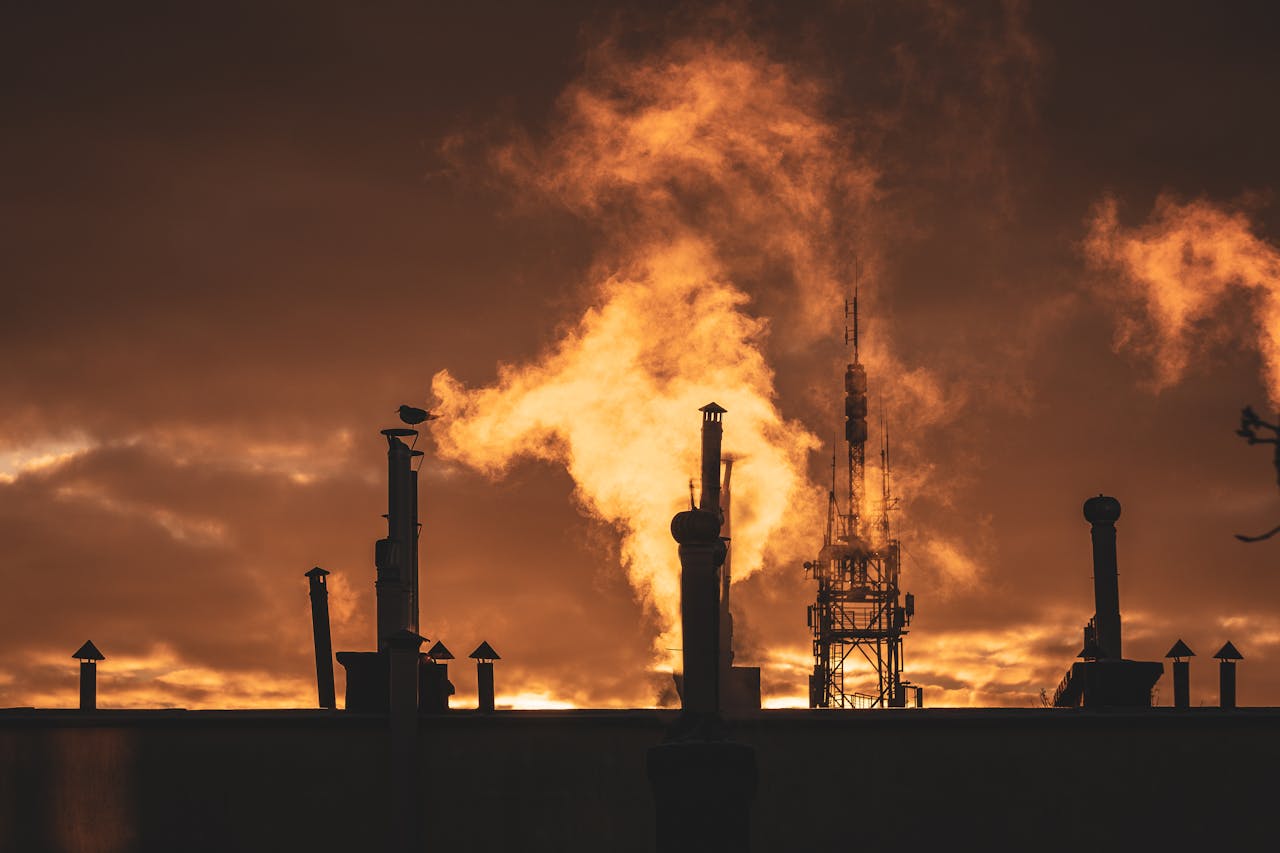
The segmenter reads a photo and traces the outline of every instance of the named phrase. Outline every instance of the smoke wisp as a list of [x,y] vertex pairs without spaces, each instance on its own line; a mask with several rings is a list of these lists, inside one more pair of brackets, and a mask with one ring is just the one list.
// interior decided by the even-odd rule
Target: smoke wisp
[[1257,235],[1247,215],[1201,199],[1182,203],[1170,195],[1160,196],[1147,223],[1130,228],[1119,223],[1116,200],[1108,197],[1098,204],[1091,217],[1084,251],[1093,264],[1119,273],[1121,285],[1117,347],[1134,349],[1151,359],[1155,372],[1152,383],[1157,390],[1172,386],[1182,378],[1194,358],[1210,343],[1233,338],[1241,330],[1232,299],[1242,299],[1250,314],[1244,332],[1263,359],[1264,380],[1273,405],[1280,405],[1280,250]]
[[765,347],[772,329],[759,306],[787,306],[785,323],[815,336],[830,330],[843,286],[839,268],[850,245],[841,214],[863,206],[875,195],[875,170],[852,158],[836,127],[823,119],[821,88],[797,76],[744,36],[723,40],[686,38],[637,59],[609,44],[591,54],[586,75],[563,94],[558,122],[545,143],[521,138],[496,149],[491,163],[518,188],[590,219],[604,232],[588,309],[535,363],[502,366],[496,385],[469,390],[444,371],[432,383],[447,416],[437,432],[441,454],[496,476],[521,457],[563,464],[575,481],[577,500],[586,511],[619,529],[622,560],[637,594],[659,618],[658,649],[678,647],[678,562],[666,528],[686,497],[685,482],[697,468],[697,408],[713,399],[728,409],[725,450],[744,460],[735,470],[734,579],[748,578],[781,548],[789,518],[804,517],[808,528],[820,516],[805,475],[807,454],[818,442],[802,425],[781,415]]

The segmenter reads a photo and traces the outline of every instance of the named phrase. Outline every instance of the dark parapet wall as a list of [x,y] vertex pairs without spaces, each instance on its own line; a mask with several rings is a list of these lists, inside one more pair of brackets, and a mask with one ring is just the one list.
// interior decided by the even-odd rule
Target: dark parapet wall
[[[946,850],[967,838],[979,838],[986,849],[1260,849],[1274,811],[1274,768],[1280,765],[1280,709],[1155,709],[1142,711],[1074,712],[1052,710],[770,711],[729,723],[731,737],[756,749],[760,782],[751,817],[752,851],[846,849],[849,767],[881,767],[886,788],[900,793],[877,803],[877,820],[859,824],[859,849]],[[386,716],[331,712],[0,711],[0,851],[310,851],[386,850],[388,734]],[[674,713],[657,711],[499,712],[487,716],[466,711],[421,719],[416,750],[422,783],[417,797],[425,850],[651,853],[654,847],[654,805],[646,778],[646,750],[661,741]]]

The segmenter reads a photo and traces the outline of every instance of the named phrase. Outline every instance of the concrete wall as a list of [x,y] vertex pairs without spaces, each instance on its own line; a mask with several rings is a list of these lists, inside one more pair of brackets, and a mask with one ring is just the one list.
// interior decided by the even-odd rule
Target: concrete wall
[[[734,739],[756,746],[761,784],[753,812],[754,851],[921,850],[962,845],[997,849],[1184,849],[1258,843],[1274,812],[1280,754],[1280,711],[1269,709],[1120,712],[1031,709],[1020,711],[769,712],[733,723]],[[0,710],[0,851],[361,851],[386,849],[390,808],[386,781],[389,757],[386,719],[335,712],[92,712]],[[420,732],[421,804],[424,850],[487,851],[652,851],[654,813],[645,772],[645,749],[660,741],[671,713],[653,711],[468,713],[423,719]]]

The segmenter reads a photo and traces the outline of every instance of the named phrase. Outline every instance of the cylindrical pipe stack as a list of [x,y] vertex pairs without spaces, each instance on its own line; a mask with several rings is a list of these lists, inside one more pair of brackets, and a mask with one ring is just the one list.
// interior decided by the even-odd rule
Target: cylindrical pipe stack
[[321,708],[336,709],[335,685],[332,646],[327,595],[327,585],[325,577],[330,573],[318,566],[313,568],[305,574],[309,582],[317,678],[318,703]]
[[1096,641],[1099,659],[1122,659],[1121,625],[1118,589],[1118,571],[1115,523],[1121,512],[1120,502],[1112,497],[1099,495],[1086,501],[1084,505],[1084,517],[1093,526],[1091,531],[1093,550]]
[[378,541],[375,549],[377,609],[378,651],[387,652],[386,638],[402,631],[415,632],[417,608],[415,597],[417,566],[416,474],[412,469],[412,460],[416,453],[400,439],[406,436],[417,436],[416,430],[397,428],[382,431],[388,442],[388,536]]
[[698,850],[743,853],[749,848],[750,805],[758,783],[754,749],[725,739],[720,713],[719,680],[719,596],[717,570],[725,558],[725,544],[720,538],[719,475],[723,408],[713,403],[703,407],[702,459],[703,485],[701,507],[676,514],[671,523],[671,533],[678,543],[681,568],[681,609],[684,680],[682,713],[664,743],[649,749],[647,764],[655,805],[655,837],[657,853],[691,853]]
[[91,641],[87,641],[71,656],[80,661],[80,710],[96,710],[96,662],[106,659]]
[[683,709],[694,714],[713,714],[719,712],[719,604],[718,569],[725,556],[725,546],[720,537],[720,470],[724,409],[714,402],[702,407],[702,491],[699,509],[678,513],[672,520],[671,533],[678,543],[681,566],[681,606],[684,685]]
[[1234,709],[1236,705],[1236,662],[1244,658],[1229,640],[1214,656],[1220,663],[1220,685],[1219,689],[1220,699],[1220,708],[1225,709]]

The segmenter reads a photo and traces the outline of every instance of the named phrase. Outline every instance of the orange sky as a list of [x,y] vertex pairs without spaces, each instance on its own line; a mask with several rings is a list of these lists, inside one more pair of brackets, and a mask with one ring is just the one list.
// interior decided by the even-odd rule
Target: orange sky
[[[893,433],[905,586],[918,601],[904,672],[932,705],[1037,705],[1069,666],[1092,608],[1085,497],[1102,491],[1120,498],[1119,552],[1126,655],[1157,660],[1179,636],[1194,648],[1192,703],[1217,701],[1211,653],[1229,638],[1241,649],[1240,704],[1280,704],[1280,544],[1234,541],[1280,523],[1280,501],[1268,453],[1233,436],[1240,406],[1280,407],[1278,122],[1265,105],[1277,86],[1276,15],[1263,5],[1223,13],[1200,5],[833,3],[658,8],[650,3],[354,11],[303,4],[5,13],[3,279],[0,387],[0,706],[75,704],[74,649],[89,637],[102,649],[101,706],[263,707],[314,703],[306,569],[330,569],[335,649],[372,648],[372,541],[383,534],[383,428],[402,402],[441,408],[422,473],[422,632],[462,657],[484,638],[498,650],[499,703],[620,707],[670,702],[677,557],[666,526],[696,472],[697,406],[714,398],[726,407],[725,447],[734,454],[737,661],[762,666],[767,704],[803,704],[810,659],[803,564],[820,546],[823,489],[841,393],[840,301],[860,260],[873,424],[885,413]],[[466,660],[451,667],[464,706],[475,686]]]

